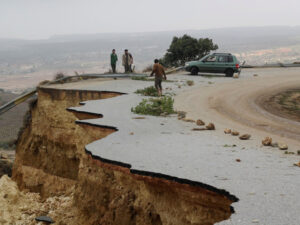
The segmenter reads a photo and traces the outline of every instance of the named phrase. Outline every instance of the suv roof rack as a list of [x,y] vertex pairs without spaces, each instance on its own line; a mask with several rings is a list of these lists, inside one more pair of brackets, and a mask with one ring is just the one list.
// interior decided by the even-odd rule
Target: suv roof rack
[[231,55],[231,53],[214,53],[211,55]]

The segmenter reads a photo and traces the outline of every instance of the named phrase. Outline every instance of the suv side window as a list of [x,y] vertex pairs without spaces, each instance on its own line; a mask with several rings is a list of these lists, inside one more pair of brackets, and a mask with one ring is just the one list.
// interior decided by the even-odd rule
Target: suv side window
[[233,57],[231,56],[227,56],[227,62],[233,62]]
[[218,56],[218,62],[224,63],[228,61],[227,56]]
[[208,57],[205,61],[210,62],[216,62],[216,56],[212,55]]

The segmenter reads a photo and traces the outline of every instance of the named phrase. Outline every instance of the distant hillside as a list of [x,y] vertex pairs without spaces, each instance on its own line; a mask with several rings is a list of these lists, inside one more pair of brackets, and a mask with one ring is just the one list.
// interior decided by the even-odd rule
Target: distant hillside
[[[299,61],[300,50],[300,26],[295,27],[281,26],[273,27],[257,27],[235,28],[229,28],[202,30],[194,30],[140,33],[124,33],[120,34],[116,33],[104,34],[74,35],[55,36],[45,40],[37,40],[33,41],[0,39],[0,74],[10,75],[30,73],[44,69],[51,70],[103,70],[109,68],[109,55],[112,48],[116,49],[120,57],[126,47],[133,55],[137,68],[141,69],[145,66],[152,63],[154,58],[162,57],[171,42],[173,36],[178,36],[186,33],[195,37],[208,37],[213,39],[219,46],[219,51],[232,52],[251,63],[256,63],[281,60],[286,61],[292,60]],[[279,56],[272,59],[272,53],[268,52],[268,58],[260,58],[261,52],[256,55],[256,50],[277,49]],[[287,50],[284,58],[280,59],[281,48],[293,46]]]

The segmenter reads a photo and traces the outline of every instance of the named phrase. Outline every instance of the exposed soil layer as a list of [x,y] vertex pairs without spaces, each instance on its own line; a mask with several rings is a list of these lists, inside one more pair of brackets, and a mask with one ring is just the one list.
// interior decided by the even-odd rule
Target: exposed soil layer
[[263,108],[268,111],[274,114],[288,119],[293,120],[300,122],[300,89],[291,89],[293,90],[289,90],[278,93],[269,98],[264,104],[262,104]]
[[85,145],[99,139],[103,138],[118,130],[113,127],[92,126],[88,123],[82,123],[76,119],[94,118],[103,116],[67,111],[67,107],[79,105],[81,101],[109,98],[117,96],[123,93],[70,90],[59,90],[41,87],[38,91],[38,100],[31,110],[30,121],[19,138],[17,146],[16,158],[13,170],[13,177],[21,190],[28,190],[39,193],[43,199],[63,195],[72,196],[73,200],[72,209],[75,213],[66,221],[63,215],[54,215],[54,220],[60,224],[113,224],[117,225],[140,224],[188,224],[209,225],[229,218],[233,210],[230,205],[238,199],[226,192],[204,184],[147,172],[131,170],[129,165],[93,157],[85,152]]

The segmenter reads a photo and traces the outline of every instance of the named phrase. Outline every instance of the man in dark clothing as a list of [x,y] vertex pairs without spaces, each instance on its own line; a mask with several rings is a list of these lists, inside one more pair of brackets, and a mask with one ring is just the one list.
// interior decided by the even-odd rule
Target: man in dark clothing
[[125,72],[125,73],[129,73],[132,72],[131,65],[132,67],[133,62],[133,58],[131,54],[129,53],[127,49],[125,49],[124,54],[122,57],[122,65],[124,66]]
[[158,92],[158,96],[161,96],[162,94],[162,87],[161,82],[162,84],[162,79],[166,80],[167,79],[165,71],[162,65],[160,65],[158,59],[156,59],[155,58],[153,67],[152,72],[150,75],[150,76],[154,76],[152,75],[155,74],[155,88],[156,88]]
[[113,48],[111,56],[111,61],[110,59],[111,62],[111,66],[113,74],[114,73],[116,73],[116,66],[118,59],[118,58],[115,52],[115,48],[114,50]]

